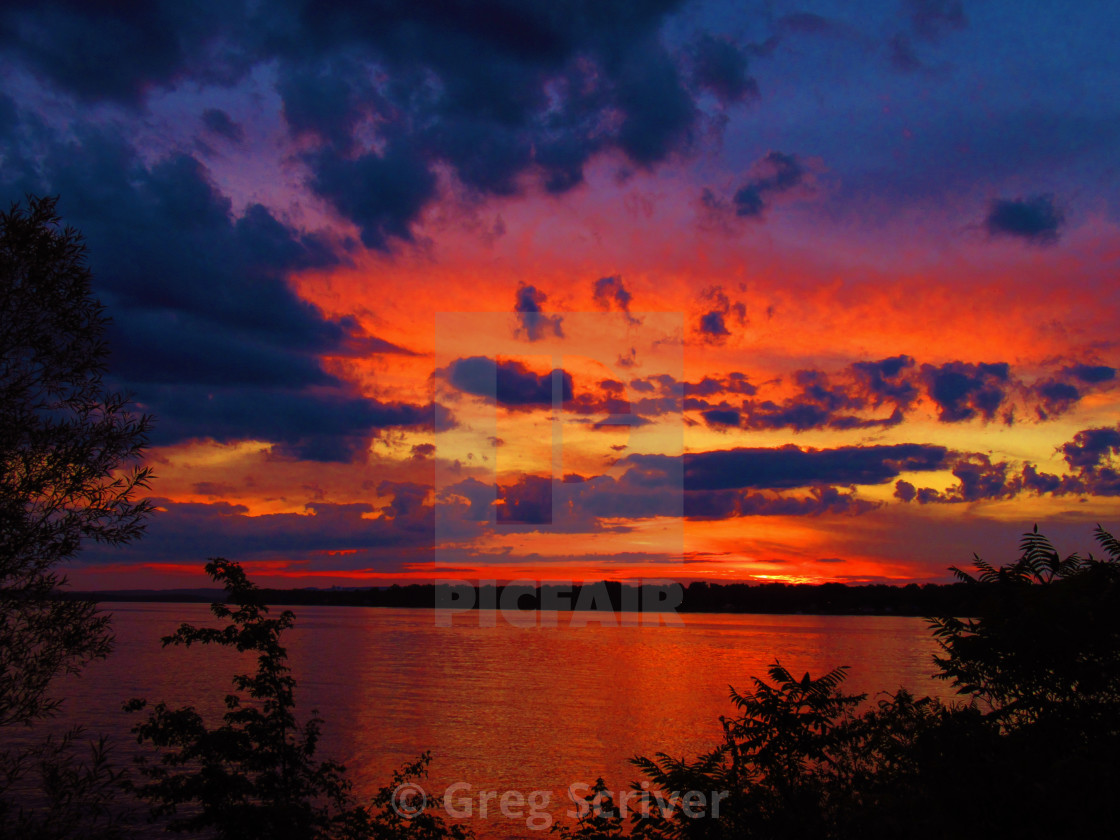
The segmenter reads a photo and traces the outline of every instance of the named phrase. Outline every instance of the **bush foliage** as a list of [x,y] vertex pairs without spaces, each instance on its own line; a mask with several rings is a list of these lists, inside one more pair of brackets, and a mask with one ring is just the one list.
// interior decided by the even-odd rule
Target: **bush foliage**
[[[724,721],[725,741],[694,761],[677,760],[663,754],[633,759],[659,791],[726,791],[718,816],[660,810],[651,792],[644,794],[648,806],[631,813],[630,835],[642,838],[951,838],[966,833],[992,837],[1049,838],[1095,833],[1120,819],[1115,791],[1120,780],[1116,756],[1120,747],[1120,542],[1098,526],[1096,536],[1104,557],[1072,555],[1063,559],[1036,529],[1023,537],[1020,560],[997,569],[977,556],[973,574],[954,569],[960,579],[976,589],[977,615],[973,618],[939,617],[929,621],[943,654],[935,658],[940,677],[949,680],[963,699],[950,705],[901,690],[867,708],[863,696],[843,694],[844,667],[817,678],[796,678],[778,663],[747,694],[730,693],[739,715]],[[612,831],[621,830],[621,815],[615,815]]]
[[[458,827],[447,827],[432,806],[409,821],[393,810],[392,793],[397,786],[424,775],[428,755],[398,772],[390,785],[379,792],[368,807],[356,803],[343,764],[315,758],[323,721],[315,713],[301,725],[295,717],[295,680],[288,667],[286,650],[280,643],[281,634],[294,624],[294,614],[286,609],[274,618],[260,599],[259,592],[238,564],[219,558],[208,562],[206,572],[225,587],[229,602],[212,604],[214,616],[229,623],[220,629],[184,625],[162,641],[165,646],[218,645],[256,654],[256,672],[232,676],[235,692],[226,696],[222,723],[212,728],[194,707],[172,709],[160,702],[148,711],[148,717],[133,728],[139,742],[153,745],[159,752],[158,762],[140,760],[139,771],[146,781],[133,786],[135,793],[152,806],[152,816],[174,832],[207,832],[223,840],[363,840],[367,838],[409,838],[413,840],[436,840],[466,836]],[[125,707],[134,712],[146,709],[147,701],[134,698]]]

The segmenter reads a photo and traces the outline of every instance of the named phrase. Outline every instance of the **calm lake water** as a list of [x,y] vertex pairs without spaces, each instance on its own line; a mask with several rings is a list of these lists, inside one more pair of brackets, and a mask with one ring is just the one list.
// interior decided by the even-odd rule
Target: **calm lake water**
[[[476,819],[479,790],[551,791],[553,806],[568,806],[566,790],[574,783],[592,783],[601,775],[616,792],[642,777],[627,761],[634,755],[666,752],[676,757],[693,757],[717,744],[723,735],[718,716],[734,714],[727,686],[746,691],[776,658],[797,675],[851,665],[847,689],[872,695],[905,686],[916,693],[950,697],[949,685],[932,679],[935,646],[923,619],[890,616],[682,615],[682,626],[604,626],[593,621],[572,627],[572,614],[545,615],[544,626],[514,626],[501,620],[480,627],[486,612],[457,615],[452,626],[439,626],[435,611],[336,607],[299,607],[295,628],[286,636],[302,716],[317,708],[325,721],[321,753],[346,763],[359,795],[367,796],[389,781],[393,770],[428,749],[434,755],[425,787],[440,794],[452,783],[476,805],[472,825],[482,836],[542,836],[507,818]],[[234,669],[250,669],[251,662],[221,649],[162,648],[159,640],[184,621],[203,625],[214,622],[206,604],[103,604],[114,617],[116,652],[65,685],[66,718],[113,737],[122,755],[130,751],[132,718],[120,709],[130,696],[197,707],[218,717]]]

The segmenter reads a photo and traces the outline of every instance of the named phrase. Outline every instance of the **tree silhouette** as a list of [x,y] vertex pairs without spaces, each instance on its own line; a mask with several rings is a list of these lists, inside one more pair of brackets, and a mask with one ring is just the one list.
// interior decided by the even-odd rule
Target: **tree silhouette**
[[[807,672],[799,680],[777,661],[769,669],[770,682],[754,677],[754,690],[743,694],[731,689],[730,696],[740,714],[730,719],[722,719],[726,741],[691,763],[660,753],[653,759],[638,756],[633,761],[657,787],[644,795],[645,807],[635,824],[635,836],[660,838],[771,837],[823,837],[831,815],[825,804],[827,784],[852,733],[849,725],[853,710],[866,696],[846,694],[840,690],[848,669],[843,666],[815,679]],[[657,801],[663,791],[698,791],[705,794],[705,810],[699,814],[687,814],[679,807],[666,808]],[[723,791],[727,796],[716,808],[714,794]]]
[[[95,603],[54,597],[66,581],[58,566],[74,557],[87,540],[120,545],[140,537],[152,504],[136,497],[151,477],[148,469],[135,463],[145,447],[150,420],[132,411],[126,397],[105,387],[107,351],[104,335],[108,319],[92,293],[82,237],[72,228],[60,226],[53,198],[28,198],[26,210],[16,206],[0,216],[0,729],[30,725],[55,713],[62,699],[51,694],[54,680],[108,654],[112,642],[107,617],[97,612]],[[80,758],[81,727],[38,740],[26,738],[0,748],[0,825],[18,837],[117,837],[118,774],[109,763],[104,740],[90,745],[89,759]]]
[[[137,794],[151,804],[154,818],[169,817],[168,829],[185,832],[212,831],[225,840],[357,840],[361,838],[395,838],[419,840],[457,840],[468,836],[460,827],[448,827],[434,811],[439,801],[433,798],[427,810],[407,820],[394,810],[393,790],[426,772],[427,754],[395,775],[392,786],[380,790],[369,809],[355,803],[343,765],[315,758],[322,722],[315,714],[301,726],[294,715],[296,682],[287,664],[287,651],[280,643],[281,634],[294,624],[294,615],[289,609],[272,618],[257,589],[238,564],[217,557],[208,563],[205,571],[226,589],[230,605],[215,602],[211,608],[215,616],[230,623],[221,628],[201,628],[186,624],[162,640],[165,646],[218,645],[256,654],[257,671],[233,676],[234,690],[248,696],[227,694],[222,724],[212,729],[194,707],[172,709],[159,702],[133,730],[141,743],[149,743],[161,750],[158,764],[140,760],[139,769],[148,782],[133,786]],[[145,709],[148,701],[134,698],[124,707],[131,712]]]
[[941,678],[950,680],[959,692],[977,697],[991,708],[993,716],[1008,728],[1047,721],[1053,724],[1065,717],[1083,728],[1091,724],[1109,730],[1120,716],[1120,542],[1098,525],[1094,535],[1107,556],[1103,559],[1073,554],[1063,559],[1037,528],[1023,536],[1019,560],[997,569],[978,557],[974,558],[975,575],[953,568],[956,575],[980,592],[980,616],[968,619],[945,617],[932,620],[933,632],[945,654],[937,659]]
[[152,475],[147,467],[129,465],[143,452],[150,419],[131,412],[127,398],[104,385],[108,352],[104,337],[107,321],[102,305],[93,297],[82,238],[72,227],[60,228],[54,198],[29,198],[26,211],[17,206],[0,215],[0,560],[0,727],[31,722],[52,712],[60,700],[48,696],[51,680],[107,653],[110,642],[107,620],[88,602],[53,600],[52,593],[66,581],[57,566],[75,556],[86,539],[117,545],[139,537],[152,504],[135,496]]
[[562,824],[554,825],[550,832],[559,835],[560,840],[618,840],[625,837],[625,816],[622,811],[616,804],[612,792],[608,789],[604,780],[600,777],[585,796],[572,802],[576,809],[576,824],[572,827]]
[[966,832],[977,836],[1039,838],[1091,836],[1120,822],[1120,769],[1115,758],[1120,752],[1120,542],[1098,526],[1095,536],[1106,557],[1061,556],[1037,529],[1023,536],[1019,560],[998,568],[977,557],[973,574],[953,569],[974,591],[975,614],[968,618],[941,616],[929,621],[944,654],[935,658],[940,677],[951,681],[964,700],[949,705],[900,690],[866,709],[855,709],[861,698],[841,693],[844,669],[798,680],[775,662],[768,682],[756,678],[754,692],[730,694],[740,714],[724,722],[725,742],[691,762],[662,754],[632,761],[656,787],[644,795],[651,801],[662,791],[727,791],[718,816],[706,813],[697,818],[655,807],[634,823],[631,837],[652,839],[709,838],[949,838]]

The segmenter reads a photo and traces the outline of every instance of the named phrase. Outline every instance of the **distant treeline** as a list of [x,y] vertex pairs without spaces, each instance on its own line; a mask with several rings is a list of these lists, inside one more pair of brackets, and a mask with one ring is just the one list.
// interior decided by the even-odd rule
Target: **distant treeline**
[[[973,615],[977,590],[963,583],[895,586],[884,584],[850,585],[841,583],[811,584],[761,583],[713,583],[701,582],[639,586],[617,582],[602,582],[591,584],[521,585],[416,584],[352,589],[260,589],[264,603],[279,605],[320,605],[468,609],[581,609],[635,611],[640,609],[659,611],[742,613],[882,614],[915,616]],[[225,593],[198,590],[158,591],[66,592],[65,597],[104,601],[210,602]]]

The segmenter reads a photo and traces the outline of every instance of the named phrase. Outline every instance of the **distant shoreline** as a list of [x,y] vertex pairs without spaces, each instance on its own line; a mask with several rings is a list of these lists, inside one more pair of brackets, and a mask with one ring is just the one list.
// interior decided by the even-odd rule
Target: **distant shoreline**
[[[934,616],[972,614],[977,589],[961,583],[893,586],[885,584],[720,584],[694,583],[667,591],[649,586],[641,587],[612,581],[581,585],[507,586],[436,586],[431,584],[347,589],[260,589],[262,602],[277,606],[349,606],[424,609],[444,608],[459,611],[495,609],[569,612],[591,609],[619,612],[658,611],[687,613]],[[64,599],[127,603],[209,603],[224,599],[222,589],[180,589],[176,590],[128,590],[62,591],[57,594]]]

